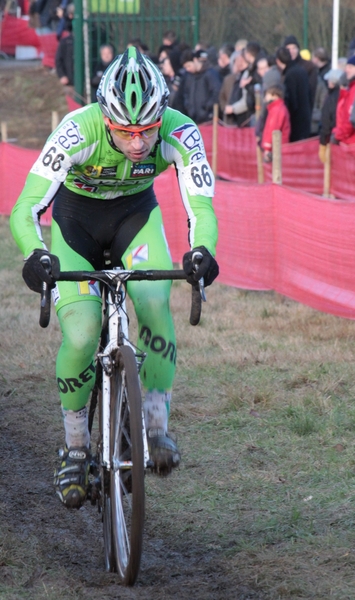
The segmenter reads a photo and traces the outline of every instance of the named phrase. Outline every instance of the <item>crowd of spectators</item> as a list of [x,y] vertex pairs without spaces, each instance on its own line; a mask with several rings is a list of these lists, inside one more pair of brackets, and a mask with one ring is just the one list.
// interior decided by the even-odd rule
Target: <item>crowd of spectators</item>
[[[307,49],[302,49],[295,35],[286,36],[282,44],[270,54],[259,41],[239,39],[234,43],[223,43],[218,49],[202,41],[193,47],[181,42],[173,31],[166,31],[156,52],[151,50],[138,38],[131,40],[128,45],[135,45],[144,53],[149,55],[159,66],[170,90],[169,105],[190,117],[198,124],[211,122],[217,105],[219,121],[225,125],[240,128],[255,127],[256,138],[266,162],[272,160],[271,146],[272,130],[281,130],[283,143],[299,141],[314,136],[319,136],[319,159],[324,162],[327,143],[355,144],[355,47],[349,46],[348,56],[340,58],[336,69],[331,68],[331,61],[327,50],[319,46],[312,53]],[[64,34],[59,45],[56,66],[58,76],[64,85],[72,85],[73,63],[71,36],[70,4],[63,10],[62,21]],[[101,54],[95,64],[91,81],[93,102],[98,83],[103,72],[115,55],[111,44],[105,44],[99,50]],[[68,73],[62,74],[65,62]]]

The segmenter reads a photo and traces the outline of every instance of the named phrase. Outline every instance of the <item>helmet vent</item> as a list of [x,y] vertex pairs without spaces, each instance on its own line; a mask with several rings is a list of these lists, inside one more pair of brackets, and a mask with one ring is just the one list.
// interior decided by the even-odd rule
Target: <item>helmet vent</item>
[[118,81],[122,72],[123,68],[123,66],[121,66],[117,71],[116,76],[114,78],[116,82]]
[[149,121],[154,119],[156,115],[157,111],[157,107],[156,102],[147,113],[146,112],[145,118]]
[[135,110],[137,106],[137,94],[134,92],[132,92],[131,97],[131,101],[132,109]]
[[[144,93],[147,89],[147,79],[149,82],[149,77],[147,77],[147,74],[145,70],[144,69],[144,73],[145,77],[144,77],[142,72],[141,71],[139,72],[140,84],[142,88],[142,89]],[[143,72],[143,67],[142,70]]]

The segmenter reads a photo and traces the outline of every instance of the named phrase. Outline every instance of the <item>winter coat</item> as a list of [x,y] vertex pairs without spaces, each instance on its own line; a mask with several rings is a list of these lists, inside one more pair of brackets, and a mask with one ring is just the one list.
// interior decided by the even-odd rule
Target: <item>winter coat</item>
[[56,53],[55,60],[56,70],[58,78],[60,78],[64,76],[68,77],[68,85],[74,85],[74,40],[71,32],[68,36],[61,38]]
[[315,136],[319,135],[320,127],[321,115],[321,111],[328,93],[328,87],[325,81],[318,74],[318,81],[315,100],[313,107],[312,113],[311,130],[311,134]]
[[328,93],[321,111],[320,136],[320,144],[325,146],[329,143],[332,131],[335,126],[336,120],[336,109],[340,90],[338,85],[336,87],[329,89]]
[[221,86],[221,81],[215,68],[205,65],[198,73],[192,73],[186,72],[181,80],[178,92],[175,99],[176,100],[174,108],[179,110],[199,124],[212,120],[213,116],[213,108],[214,104],[218,104],[219,94]]
[[279,130],[282,134],[282,143],[288,143],[290,139],[291,128],[289,112],[283,100],[280,98],[269,103],[266,107],[267,115],[262,135],[261,148],[265,151],[272,151],[272,131]]
[[311,118],[312,111],[311,107],[309,83],[307,74],[304,68],[298,65],[295,61],[291,61],[286,67],[284,71],[285,103],[290,113],[291,129],[290,142],[306,139],[310,136]]
[[336,125],[332,132],[335,138],[338,142],[342,142],[346,144],[355,144],[355,129],[350,121],[350,117],[354,101],[355,101],[355,78],[349,82],[349,89],[341,89],[339,95],[336,112]]
[[313,108],[315,100],[318,80],[318,69],[312,61],[303,59],[299,54],[294,61],[291,61],[295,64],[304,68],[307,74],[308,78],[310,98],[311,104],[311,108]]

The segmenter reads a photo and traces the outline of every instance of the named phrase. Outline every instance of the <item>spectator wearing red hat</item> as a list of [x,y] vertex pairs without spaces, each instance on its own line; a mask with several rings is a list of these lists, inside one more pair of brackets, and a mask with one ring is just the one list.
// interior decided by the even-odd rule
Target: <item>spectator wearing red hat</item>
[[332,132],[331,142],[337,144],[341,142],[347,144],[355,144],[355,129],[350,120],[350,116],[355,99],[355,55],[347,59],[345,70],[346,77],[348,84],[348,89],[344,88],[340,89],[336,112],[336,125]]

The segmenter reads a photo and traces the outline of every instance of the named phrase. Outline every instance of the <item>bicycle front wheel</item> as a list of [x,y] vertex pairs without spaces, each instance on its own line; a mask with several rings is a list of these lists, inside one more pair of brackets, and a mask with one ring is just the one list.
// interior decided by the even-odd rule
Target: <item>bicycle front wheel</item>
[[145,493],[144,488],[144,455],[142,431],[142,404],[140,386],[135,356],[130,347],[124,346],[117,351],[114,370],[111,379],[111,434],[110,445],[112,466],[111,470],[110,489],[113,547],[117,570],[123,583],[127,585],[133,585],[138,575],[142,551],[143,539]]

